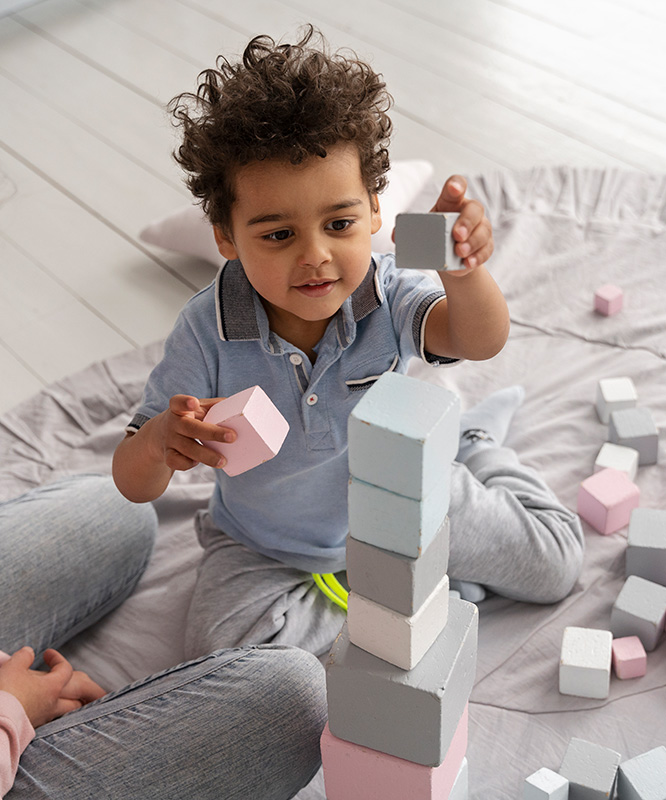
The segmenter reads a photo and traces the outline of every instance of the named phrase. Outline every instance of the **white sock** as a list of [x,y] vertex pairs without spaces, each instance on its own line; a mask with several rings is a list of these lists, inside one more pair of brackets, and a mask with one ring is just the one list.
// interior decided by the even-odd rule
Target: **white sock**
[[494,392],[478,404],[461,415],[459,450],[455,460],[463,463],[473,454],[484,448],[501,446],[505,441],[513,416],[524,400],[525,393],[522,386],[514,385]]

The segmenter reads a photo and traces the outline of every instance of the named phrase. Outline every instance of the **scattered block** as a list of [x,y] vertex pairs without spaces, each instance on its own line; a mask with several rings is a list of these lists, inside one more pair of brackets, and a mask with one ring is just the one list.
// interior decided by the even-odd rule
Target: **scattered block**
[[414,669],[405,671],[378,658],[353,645],[349,639],[348,627],[345,623],[332,648],[326,663],[326,676],[330,732],[336,737],[420,764],[435,767],[442,763],[451,744],[459,721],[465,709],[474,681],[477,649],[478,611],[475,605],[459,600],[450,600],[448,622],[439,637]]
[[240,392],[213,405],[206,414],[203,421],[233,429],[237,435],[236,441],[229,444],[212,441],[203,441],[203,444],[224,456],[227,462],[223,469],[228,476],[235,476],[255,467],[273,458],[279,451],[289,430],[289,424],[260,386],[254,386]]
[[349,532],[354,539],[413,558],[419,557],[433,541],[446,518],[449,506],[450,496],[448,484],[436,488],[422,500],[416,500],[369,484],[352,477],[350,481],[348,494]]
[[597,312],[605,316],[609,316],[621,311],[623,304],[623,292],[621,288],[611,284],[602,285],[595,293],[594,298],[594,307]]
[[659,435],[650,410],[644,407],[616,410],[610,414],[609,435],[610,442],[633,448],[639,452],[639,465],[657,464],[658,456]]
[[568,800],[569,794],[569,780],[545,767],[538,770],[527,778],[524,785],[523,800]]
[[466,269],[461,260],[456,254],[454,248],[456,244],[452,236],[453,227],[460,214],[454,213],[403,213],[397,215],[395,229],[396,263],[398,268],[427,269],[443,271]]
[[666,587],[631,574],[626,580],[612,608],[611,614],[610,627],[614,637],[619,638],[635,635],[639,637],[645,649],[650,652],[655,649],[663,632],[666,619]]
[[569,800],[606,800],[612,798],[616,781],[619,763],[621,758],[620,754],[608,748],[576,738],[571,738],[559,771],[561,775],[569,780]]
[[467,758],[464,757],[461,766],[451,791],[448,796],[448,800],[468,800],[469,796],[469,771]]
[[327,723],[321,738],[321,750],[327,800],[404,800],[409,797],[418,800],[438,800],[452,797],[452,789],[458,777],[467,748],[468,724],[468,711],[466,707],[459,721],[450,746],[442,763],[436,767],[428,767],[339,739],[332,734]]
[[562,640],[559,673],[559,690],[562,694],[599,699],[607,698],[609,694],[612,651],[612,635],[610,631],[576,627],[565,627]]
[[359,541],[348,535],[346,548],[347,580],[352,591],[401,614],[409,616],[414,614],[430,596],[447,571],[449,554],[449,521],[447,516],[435,537],[418,558],[412,558]]
[[625,472],[631,481],[635,481],[638,469],[639,455],[638,451],[632,448],[607,442],[602,445],[594,465],[594,471],[597,472],[607,468],[612,468]]
[[630,636],[614,639],[612,645],[612,660],[614,672],[619,679],[628,679],[645,676],[647,667],[647,658],[645,650],[641,641],[638,636]]
[[365,394],[350,414],[348,425],[349,455],[349,471],[352,476],[365,482],[416,500],[423,499],[434,490],[449,484],[451,463],[456,456],[459,440],[460,401],[458,396],[442,387],[393,372],[383,374]]
[[577,501],[578,514],[596,530],[604,535],[612,533],[629,524],[631,513],[638,505],[640,500],[640,488],[630,480],[626,473],[612,468],[606,468],[585,479],[580,485]]
[[666,747],[661,746],[619,764],[617,785],[618,795],[623,800],[663,800],[666,796]]
[[601,422],[608,424],[610,419],[610,412],[618,410],[635,407],[638,399],[638,395],[632,379],[628,377],[619,377],[599,380],[597,388],[596,405],[597,412]]
[[356,646],[404,670],[410,670],[419,663],[427,651],[438,637],[447,622],[449,599],[449,577],[445,574],[429,598],[413,616],[406,616],[353,592],[349,593],[347,621],[350,641]]
[[631,515],[628,533],[628,540],[626,554],[626,575],[637,575],[650,581],[666,586],[666,510],[658,509],[635,509]]

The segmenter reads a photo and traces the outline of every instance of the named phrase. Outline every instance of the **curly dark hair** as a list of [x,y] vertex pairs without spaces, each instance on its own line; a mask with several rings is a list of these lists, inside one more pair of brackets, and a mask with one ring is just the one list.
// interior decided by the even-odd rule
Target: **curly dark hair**
[[[314,156],[325,157],[329,148],[340,142],[350,142],[358,149],[363,183],[371,195],[384,190],[389,166],[388,145],[392,124],[387,114],[392,102],[382,78],[353,53],[329,53],[326,39],[309,24],[296,45],[280,44],[264,35],[253,38],[247,46],[239,63],[232,63],[223,56],[217,57],[216,68],[200,72],[197,93],[181,93],[168,104],[176,126],[182,126],[183,139],[173,156],[187,174],[186,185],[199,200],[212,223],[230,233],[231,208],[234,202],[234,179],[237,168],[257,160],[283,159],[297,165]],[[318,40],[319,47],[311,46],[312,39]]]

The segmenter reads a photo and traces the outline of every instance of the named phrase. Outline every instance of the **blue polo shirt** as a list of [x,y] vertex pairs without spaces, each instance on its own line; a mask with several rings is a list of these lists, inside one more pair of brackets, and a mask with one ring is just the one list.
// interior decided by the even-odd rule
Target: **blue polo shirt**
[[209,508],[214,523],[230,537],[267,556],[307,572],[336,572],[345,568],[345,540],[348,525],[347,504],[348,471],[347,448],[347,422],[349,414],[362,395],[384,371],[405,372],[410,359],[417,356],[434,365],[454,362],[424,352],[424,324],[433,306],[445,296],[442,287],[418,271],[396,269],[394,255],[374,256],[363,282],[331,320],[316,349],[317,357],[313,366],[306,354],[271,331],[260,298],[251,286],[239,261],[228,262],[220,271],[215,282],[195,295],[185,306],[165,344],[164,357],[149,376],[142,403],[127,430],[136,430],[146,421],[167,408],[171,396],[182,393],[204,398],[228,396],[254,385],[261,385],[291,426],[278,456],[240,475],[230,477],[222,470],[215,470],[216,484]]

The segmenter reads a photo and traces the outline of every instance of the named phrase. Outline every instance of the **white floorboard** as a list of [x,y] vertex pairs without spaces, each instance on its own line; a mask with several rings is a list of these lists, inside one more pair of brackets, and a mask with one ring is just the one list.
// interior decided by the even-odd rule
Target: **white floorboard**
[[170,157],[175,138],[164,106],[175,94],[195,88],[197,72],[212,64],[217,54],[237,55],[252,35],[293,36],[299,24],[314,21],[335,47],[350,46],[382,72],[395,99],[393,158],[428,158],[441,182],[454,171],[466,174],[553,164],[666,171],[666,10],[651,0],[561,0],[379,0],[326,2],[319,0],[47,0],[25,4],[0,1],[0,310],[0,412],[14,406],[43,386],[104,357],[165,337],[182,303],[215,274],[212,266],[144,245],[137,236],[142,226],[189,201],[178,170]]

